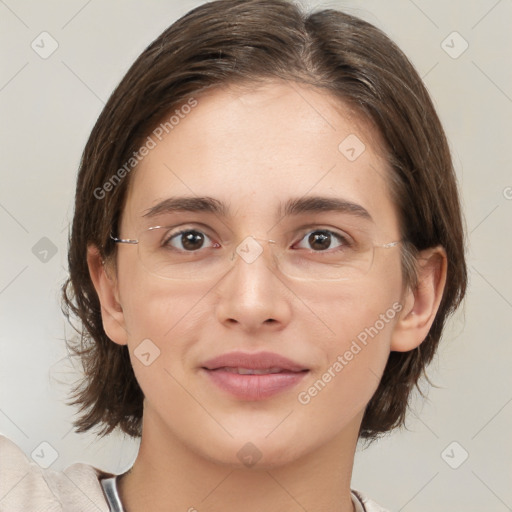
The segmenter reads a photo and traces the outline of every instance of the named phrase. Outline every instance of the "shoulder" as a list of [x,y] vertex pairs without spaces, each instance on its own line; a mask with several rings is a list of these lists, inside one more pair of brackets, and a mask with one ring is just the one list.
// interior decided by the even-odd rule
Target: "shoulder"
[[358,509],[358,505],[356,502],[356,512],[388,512],[388,510],[382,507],[373,501],[364,496],[361,492],[352,489],[351,491],[353,496],[358,500],[361,506]]
[[74,512],[83,511],[108,512],[109,509],[102,490],[100,479],[113,475],[86,464],[78,463],[70,466],[61,472],[42,468],[35,462],[29,459],[19,447],[5,436],[0,435],[0,511],[5,512],[17,512],[21,510],[43,510],[47,512]]

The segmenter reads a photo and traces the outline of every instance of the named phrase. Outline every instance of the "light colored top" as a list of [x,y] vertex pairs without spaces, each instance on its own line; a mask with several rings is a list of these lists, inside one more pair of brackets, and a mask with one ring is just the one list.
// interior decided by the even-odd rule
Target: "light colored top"
[[[0,512],[124,512],[117,490],[116,483],[117,475],[103,471],[87,464],[75,463],[61,472],[49,468],[45,469],[36,462],[29,459],[19,447],[5,436],[0,435]],[[356,512],[388,512],[356,491],[352,490],[352,498]]]

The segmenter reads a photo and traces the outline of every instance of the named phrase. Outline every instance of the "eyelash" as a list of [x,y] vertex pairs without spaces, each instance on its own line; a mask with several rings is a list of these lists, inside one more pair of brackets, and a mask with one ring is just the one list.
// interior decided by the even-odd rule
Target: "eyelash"
[[[299,241],[300,242],[305,239],[307,235],[314,233],[326,233],[331,235],[339,241],[340,245],[334,250],[341,250],[338,248],[349,248],[353,246],[353,244],[348,236],[325,228],[315,228],[304,232]],[[200,233],[211,240],[211,237],[201,230],[193,228],[186,228],[174,233],[172,233],[162,241],[162,245],[164,246],[169,244],[171,240],[178,238],[184,234],[189,233]],[[196,251],[189,251],[188,250],[171,247],[183,252],[193,253],[205,248],[202,247]],[[310,248],[311,252],[324,253],[333,250],[330,248],[323,251],[316,251]],[[218,248],[219,244],[214,242]]]

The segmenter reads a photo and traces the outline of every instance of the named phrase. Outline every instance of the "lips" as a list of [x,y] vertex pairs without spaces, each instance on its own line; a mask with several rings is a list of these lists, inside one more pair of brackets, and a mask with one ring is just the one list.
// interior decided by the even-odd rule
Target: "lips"
[[250,353],[238,352],[232,352],[218,356],[203,363],[202,367],[208,370],[214,370],[222,368],[231,369],[267,370],[267,373],[277,373],[282,371],[297,372],[308,370],[308,368],[292,360],[278,354],[267,352]]
[[268,352],[262,352],[251,354],[239,352],[234,352],[216,357],[203,363],[201,369],[208,379],[224,392],[237,399],[253,401],[263,400],[296,386],[308,372],[309,370],[302,365],[283,356]]
[[288,371],[281,368],[257,369],[242,368],[238,367],[233,368],[229,367],[225,367],[216,369],[212,370],[213,371],[221,370],[232,373],[237,373],[243,375],[258,375],[271,374],[280,373],[284,371]]

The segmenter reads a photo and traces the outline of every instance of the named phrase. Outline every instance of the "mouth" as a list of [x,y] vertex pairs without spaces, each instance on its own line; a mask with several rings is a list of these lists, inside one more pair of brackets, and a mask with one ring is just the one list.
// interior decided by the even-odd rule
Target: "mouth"
[[246,401],[257,401],[267,399],[295,387],[309,372],[310,370],[299,363],[280,355],[267,352],[251,353],[233,352],[216,357],[204,363],[201,367],[202,373],[206,375],[210,383],[215,384],[218,389],[236,399]]
[[203,366],[203,369],[213,371],[223,371],[236,374],[243,375],[265,375],[269,374],[290,373],[298,373],[307,371],[309,370],[296,370],[294,371],[276,367],[265,369],[246,368],[240,367],[223,367],[212,369],[207,368]]
[[276,353],[268,352],[263,352],[249,353],[237,351],[224,354],[213,358],[203,363],[202,368],[209,370],[214,370],[223,369],[227,371],[242,372],[249,375],[248,371],[253,370],[257,372],[261,371],[265,373],[298,372],[309,369],[307,367],[291,359]]

